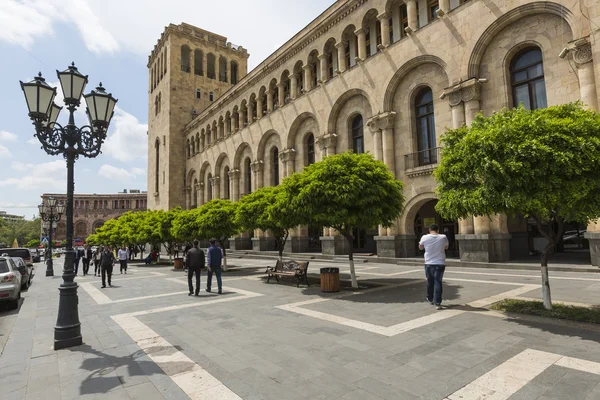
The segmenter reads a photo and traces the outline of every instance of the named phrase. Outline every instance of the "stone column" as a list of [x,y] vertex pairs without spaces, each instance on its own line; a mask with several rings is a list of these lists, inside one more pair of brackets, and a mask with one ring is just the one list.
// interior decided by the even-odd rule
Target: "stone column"
[[303,91],[306,93],[310,91],[311,89],[312,75],[311,66],[309,65],[305,65],[303,66],[304,74],[304,86]]
[[474,78],[461,84],[461,98],[465,105],[465,124],[470,125],[480,111],[481,110],[480,103],[480,98],[481,84],[478,79]]
[[386,12],[383,12],[383,13],[377,16],[377,18],[380,22],[381,26],[382,44],[383,48],[389,47],[390,43],[390,30],[389,19],[390,15]]
[[357,61],[362,61],[366,59],[366,32],[364,28],[360,28],[355,31],[355,33],[358,38],[358,52]]
[[205,195],[204,186],[204,182],[199,182],[195,189],[197,192],[198,203],[197,207],[198,206],[205,204],[205,198],[204,193]]
[[266,94],[267,94],[267,113],[269,113],[273,112],[273,90],[269,88]]
[[450,0],[439,0],[439,8],[436,13],[439,16],[437,17],[441,17],[445,15],[450,12]]
[[418,20],[416,0],[406,0],[408,21],[408,29],[406,33],[411,33],[417,30],[418,24]]
[[580,97],[582,102],[587,105],[587,107],[594,110],[598,110],[596,85],[592,60],[592,50],[591,45],[588,39],[582,39],[575,42],[575,49],[573,58],[577,67],[580,86]]
[[278,107],[283,107],[285,104],[285,85],[283,82],[279,82],[277,86],[278,94],[278,103],[279,101]]
[[221,198],[220,191],[221,193],[220,182],[220,177],[218,176],[214,176],[212,179],[212,191],[213,189],[212,199],[219,199]]
[[256,101],[257,107],[257,119],[259,119],[263,117],[263,98],[260,96],[258,96]]
[[186,208],[187,210],[191,209],[192,201],[192,195],[191,197],[192,190],[190,186],[188,186],[185,188],[186,200]]
[[326,54],[319,54],[318,58],[320,65],[321,78],[318,83],[323,83],[327,81],[329,79],[328,74],[328,58]]
[[342,73],[346,71],[347,67],[346,63],[345,50],[347,42],[341,41],[337,43],[336,42],[335,46],[337,50],[338,60],[338,67],[336,72],[338,73]]
[[379,125],[379,114],[370,119],[367,123],[367,125],[373,135],[374,149],[374,156],[376,160],[383,161],[383,147],[381,129]]
[[280,154],[279,158],[282,163],[283,167],[283,179],[290,175],[294,172],[294,162],[296,154],[295,149],[284,149]]
[[253,121],[252,105],[250,101],[249,101],[247,105],[247,125],[250,125]]
[[232,196],[232,201],[238,201],[240,197],[239,194],[239,189],[240,171],[239,169],[235,169],[228,172],[228,174],[230,178],[230,183],[231,185],[230,192]]
[[296,74],[292,74],[291,76],[290,74],[290,99],[292,100],[296,99],[297,93],[297,88],[298,78]]

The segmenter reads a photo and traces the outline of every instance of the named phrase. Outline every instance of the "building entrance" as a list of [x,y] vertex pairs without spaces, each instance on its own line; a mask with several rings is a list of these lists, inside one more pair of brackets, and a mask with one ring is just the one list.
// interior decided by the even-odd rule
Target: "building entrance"
[[447,252],[447,257],[458,258],[459,256],[458,242],[456,241],[455,237],[458,232],[458,225],[457,221],[449,221],[444,219],[436,212],[435,207],[438,200],[431,200],[421,206],[414,219],[414,233],[417,238],[415,242],[415,246],[417,253],[423,255],[422,251],[418,250],[418,244],[421,237],[429,232],[428,227],[433,224],[437,224],[440,228],[440,233],[445,234],[448,238],[449,244],[449,248]]

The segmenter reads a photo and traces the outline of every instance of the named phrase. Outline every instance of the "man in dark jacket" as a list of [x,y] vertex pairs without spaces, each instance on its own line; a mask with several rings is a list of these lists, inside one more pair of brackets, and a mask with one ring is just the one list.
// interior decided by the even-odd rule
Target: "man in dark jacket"
[[189,296],[192,296],[194,289],[192,282],[192,278],[195,273],[196,276],[196,286],[195,295],[198,296],[200,289],[200,279],[201,271],[205,266],[205,254],[202,250],[198,248],[198,240],[194,240],[194,247],[188,250],[186,254],[186,264],[188,267],[188,274]]
[[217,281],[218,289],[218,294],[222,294],[221,266],[223,257],[221,248],[216,245],[216,240],[211,238],[210,242],[210,246],[208,250],[208,261],[207,286],[206,291],[211,293],[212,277],[213,272],[215,273]]
[[105,246],[102,253],[100,263],[101,267],[102,281],[102,288],[106,288],[106,274],[108,277],[108,286],[112,287],[111,281],[113,268],[115,261],[114,255],[109,246]]
[[88,246],[87,242],[84,246],[82,261],[83,263],[83,276],[87,275],[89,270],[90,264],[92,257],[92,249]]

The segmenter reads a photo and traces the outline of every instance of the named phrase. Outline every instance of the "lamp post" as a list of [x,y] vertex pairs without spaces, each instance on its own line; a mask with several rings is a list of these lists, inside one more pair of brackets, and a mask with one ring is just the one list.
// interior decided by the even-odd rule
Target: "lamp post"
[[57,203],[56,199],[52,197],[48,197],[48,204],[41,203],[38,207],[41,219],[48,225],[49,239],[48,250],[49,256],[46,261],[47,267],[46,272],[46,276],[54,276],[52,253],[52,229],[56,227],[56,222],[58,222],[64,212],[64,205]]
[[66,251],[62,277],[63,281],[59,288],[60,296],[57,322],[54,331],[54,350],[82,344],[81,327],[78,315],[78,298],[77,293],[78,285],[74,281],[73,218],[74,170],[75,160],[80,156],[95,158],[100,154],[117,100],[110,94],[106,93],[101,83],[96,89],[83,96],[87,104],[86,113],[90,124],[79,128],[75,125],[74,114],[79,106],[88,78],[80,73],[73,63],[65,71],[57,72],[69,117],[67,125],[62,126],[56,122],[62,108],[54,103],[57,89],[47,84],[41,73],[32,81],[27,83],[20,82],[27,104],[30,118],[35,128],[35,135],[48,155],[62,155],[66,159],[67,173],[66,234]]

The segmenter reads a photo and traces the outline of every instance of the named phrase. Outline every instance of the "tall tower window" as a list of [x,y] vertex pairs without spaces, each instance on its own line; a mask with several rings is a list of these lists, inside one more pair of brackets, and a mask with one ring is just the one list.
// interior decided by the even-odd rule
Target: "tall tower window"
[[190,49],[187,45],[183,45],[181,48],[181,70],[184,72],[190,72]]
[[535,47],[526,49],[520,53],[513,59],[510,70],[512,82],[513,99],[514,107],[522,103],[525,108],[531,110],[547,107],[547,103],[542,53],[539,48]]
[[216,58],[214,54],[210,53],[209,53],[207,57],[207,77],[211,79],[216,79]]
[[213,179],[211,174],[208,174],[207,181],[207,186],[206,184],[207,190],[207,197],[206,195],[207,201],[211,201],[213,198]]
[[155,193],[159,194],[159,181],[160,167],[159,169],[160,163],[160,155],[159,151],[160,143],[159,139],[157,138],[155,142],[155,161],[156,159],[155,167]]
[[248,194],[252,192],[252,169],[251,160],[250,158],[246,158],[245,165],[245,184],[246,194]]
[[230,185],[231,183],[229,174],[230,170],[229,167],[225,167],[224,172],[224,185],[223,189],[224,195],[224,199],[230,199]]
[[227,60],[226,58],[221,56],[220,58],[219,56],[219,81],[222,82],[227,82]]
[[194,50],[194,71],[195,75],[203,76],[204,74],[203,61],[204,56],[202,51],[198,49]]
[[230,78],[231,84],[233,84],[234,85],[238,83],[238,65],[235,61],[231,61],[231,80]]
[[210,92],[209,94],[209,98],[210,102],[213,102],[214,100],[214,92]]
[[201,89],[197,89],[196,92],[196,99],[201,99]]

